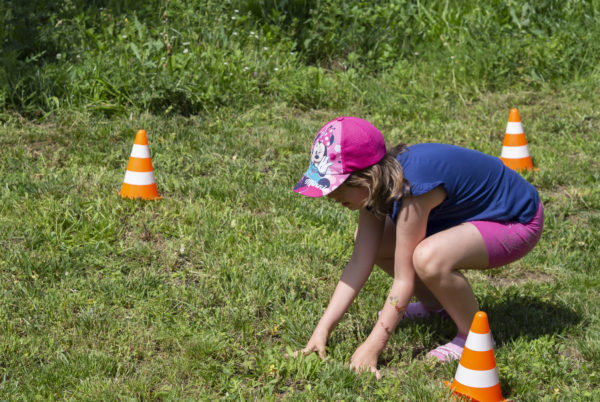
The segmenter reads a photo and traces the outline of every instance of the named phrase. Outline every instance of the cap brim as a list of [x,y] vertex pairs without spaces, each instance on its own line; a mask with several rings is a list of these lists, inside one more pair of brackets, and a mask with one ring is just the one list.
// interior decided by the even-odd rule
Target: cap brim
[[332,174],[315,177],[314,173],[309,166],[309,168],[294,188],[293,191],[299,194],[309,197],[320,197],[325,196],[332,192],[342,184],[350,175],[350,173],[344,174]]

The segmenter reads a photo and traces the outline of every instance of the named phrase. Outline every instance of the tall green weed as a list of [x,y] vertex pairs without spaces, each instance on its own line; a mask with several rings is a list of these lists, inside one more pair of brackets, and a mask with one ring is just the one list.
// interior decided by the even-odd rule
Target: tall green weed
[[438,64],[440,69],[451,72],[454,80],[459,79],[463,84],[472,81],[485,85],[505,87],[521,80],[570,80],[595,70],[599,48],[598,25],[600,5],[599,1],[563,1],[551,0],[531,2],[503,1],[478,2],[474,1],[416,1],[405,0],[364,2],[336,0],[327,2],[302,0],[254,1],[244,2],[254,16],[263,23],[280,25],[296,42],[298,50],[302,52],[305,62],[343,68],[360,66],[370,71],[382,71],[390,68],[403,59],[415,64],[426,63]]

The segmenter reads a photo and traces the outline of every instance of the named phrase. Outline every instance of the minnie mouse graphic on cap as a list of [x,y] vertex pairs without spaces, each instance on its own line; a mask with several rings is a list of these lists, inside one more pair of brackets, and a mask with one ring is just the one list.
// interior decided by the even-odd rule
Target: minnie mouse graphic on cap
[[371,123],[356,117],[339,117],[323,125],[313,141],[310,164],[308,169],[294,188],[294,192],[310,197],[322,197],[332,192],[344,182],[352,172],[371,166],[381,160],[385,155],[385,143],[382,135]]
[[[337,170],[341,170],[341,159],[339,158],[340,148],[340,144],[336,142],[335,125],[331,125],[318,133],[313,142],[311,153],[310,165],[303,177],[294,188],[294,191],[310,197],[320,197],[325,195],[333,190],[332,183],[336,183],[341,180],[337,180],[331,175],[336,173],[335,168],[331,169],[336,163],[340,165]],[[341,181],[336,187],[344,181]]]

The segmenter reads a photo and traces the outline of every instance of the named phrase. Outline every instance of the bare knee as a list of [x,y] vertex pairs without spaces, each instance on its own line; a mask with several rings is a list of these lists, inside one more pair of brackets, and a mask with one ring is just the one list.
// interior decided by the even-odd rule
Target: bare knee
[[413,252],[413,265],[417,274],[422,281],[427,282],[439,278],[443,273],[446,268],[439,256],[439,253],[434,243],[426,239],[419,243]]

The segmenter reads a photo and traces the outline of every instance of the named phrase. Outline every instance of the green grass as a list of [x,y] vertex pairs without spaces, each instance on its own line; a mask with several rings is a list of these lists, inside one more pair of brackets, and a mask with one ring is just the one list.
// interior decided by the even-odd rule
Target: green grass
[[[379,361],[385,377],[379,382],[369,375],[357,376],[344,367],[356,347],[369,332],[390,282],[377,270],[331,338],[326,362],[315,357],[284,359],[286,350],[301,348],[310,336],[350,254],[356,217],[328,202],[298,196],[290,190],[307,165],[309,144],[317,127],[335,114],[330,110],[303,111],[279,103],[270,107],[244,110],[224,109],[209,115],[165,118],[143,115],[108,120],[79,113],[58,114],[40,123],[6,114],[1,130],[0,189],[0,323],[0,398],[13,400],[84,399],[233,399],[436,400],[448,397],[442,381],[453,379],[457,364],[433,365],[422,358],[428,350],[454,333],[452,324],[441,321],[402,323]],[[485,95],[478,102],[450,107],[449,101],[433,101],[419,121],[365,114],[382,128],[388,141],[447,141],[499,155],[509,107],[519,106],[531,152],[539,171],[526,176],[538,187],[546,207],[546,228],[541,242],[526,258],[503,269],[468,273],[482,307],[489,315],[496,342],[496,359],[504,395],[515,400],[596,400],[599,396],[600,339],[598,226],[600,201],[598,165],[600,118],[594,98],[582,97],[580,88],[575,85],[558,90]],[[137,128],[147,129],[161,200],[154,202],[122,200],[117,195]]]
[[[190,115],[210,112],[224,106],[242,108],[281,102],[303,109],[347,109],[360,102],[365,108],[398,115],[398,106],[413,103],[415,97],[436,96],[439,88],[448,88],[444,95],[469,102],[487,92],[511,89],[536,90],[545,84],[559,85],[599,74],[600,48],[600,1],[540,0],[535,2],[495,1],[425,1],[291,0],[207,0],[200,2],[185,0],[31,0],[0,2],[0,107],[17,111],[33,118],[68,108],[99,115],[122,116],[147,112],[157,115]],[[374,81],[384,80],[394,98],[383,98],[372,89]],[[376,104],[366,98],[376,97]]]
[[[310,141],[321,124],[337,115],[357,115],[371,120],[391,143],[446,142],[500,155],[509,108],[518,107],[537,171],[524,174],[539,190],[547,213],[542,241],[528,256],[502,269],[467,273],[494,332],[496,360],[504,396],[513,400],[600,400],[600,341],[600,234],[600,114],[598,106],[600,33],[598,1],[479,2],[312,0],[266,1],[106,0],[0,2],[0,399],[13,400],[443,400],[450,396],[442,381],[453,379],[458,364],[435,365],[423,359],[426,352],[455,333],[452,323],[436,320],[400,324],[379,361],[384,379],[351,373],[346,366],[353,352],[369,332],[391,282],[376,270],[328,343],[328,358],[283,358],[286,352],[304,347],[323,311],[352,249],[356,216],[327,201],[303,198],[290,190],[307,167]],[[118,194],[136,130],[147,129],[161,201],[123,201]]]

